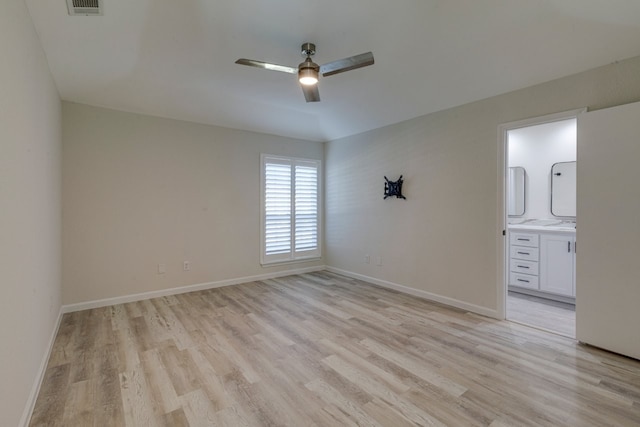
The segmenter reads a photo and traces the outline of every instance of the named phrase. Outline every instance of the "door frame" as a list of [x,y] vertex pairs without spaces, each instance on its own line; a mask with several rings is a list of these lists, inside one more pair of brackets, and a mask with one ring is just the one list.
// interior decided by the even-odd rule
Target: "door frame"
[[577,118],[579,114],[587,112],[587,107],[577,109],[500,124],[498,128],[498,203],[497,211],[498,213],[497,220],[498,239],[497,276],[497,312],[498,318],[502,320],[506,319],[506,300],[508,281],[508,255],[507,226],[508,222],[507,207],[507,182],[509,162],[508,149],[508,132],[512,130],[560,121]]

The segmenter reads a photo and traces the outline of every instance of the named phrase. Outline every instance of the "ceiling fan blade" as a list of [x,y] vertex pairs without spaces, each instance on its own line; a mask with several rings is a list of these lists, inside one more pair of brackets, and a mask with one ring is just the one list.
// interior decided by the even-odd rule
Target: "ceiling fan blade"
[[268,63],[260,61],[242,58],[234,62],[237,64],[251,66],[264,69],[276,71],[283,72],[291,74],[296,74],[299,70],[296,68],[275,64]]
[[306,101],[307,102],[319,102],[320,100],[319,92],[317,84],[313,84],[315,85],[301,85]]
[[320,67],[320,72],[325,77],[374,64],[374,58],[372,52],[368,52],[362,54],[338,60],[325,64]]

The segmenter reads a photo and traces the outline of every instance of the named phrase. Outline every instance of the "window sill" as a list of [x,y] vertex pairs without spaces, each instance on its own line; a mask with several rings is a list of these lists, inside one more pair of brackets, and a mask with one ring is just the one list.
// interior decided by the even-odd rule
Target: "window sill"
[[315,257],[300,258],[293,260],[274,261],[270,262],[261,262],[261,267],[265,268],[270,267],[282,265],[293,264],[307,263],[308,262],[319,261],[323,260],[321,256]]

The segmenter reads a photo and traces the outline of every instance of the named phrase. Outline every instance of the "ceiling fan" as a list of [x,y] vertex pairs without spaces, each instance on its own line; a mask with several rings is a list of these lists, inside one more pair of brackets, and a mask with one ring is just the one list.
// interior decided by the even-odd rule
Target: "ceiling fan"
[[316,102],[320,101],[319,91],[317,86],[319,74],[320,73],[325,77],[374,64],[374,59],[373,54],[369,52],[353,56],[330,62],[320,66],[312,61],[311,57],[315,54],[316,50],[315,44],[311,43],[303,43],[301,49],[301,54],[307,58],[301,63],[300,63],[297,68],[248,59],[242,58],[237,60],[235,63],[270,70],[293,74],[297,73],[305,98],[307,102]]

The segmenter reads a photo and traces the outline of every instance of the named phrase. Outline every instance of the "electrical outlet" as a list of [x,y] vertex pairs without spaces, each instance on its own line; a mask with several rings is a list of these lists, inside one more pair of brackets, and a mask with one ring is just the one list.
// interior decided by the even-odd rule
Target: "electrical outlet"
[[161,263],[162,264],[158,264],[157,273],[160,274],[165,274],[166,270],[165,264]]
[[183,270],[186,271],[190,271],[191,269],[191,265],[189,261],[184,261],[183,264]]
[[376,265],[378,266],[382,266],[382,260],[381,256],[378,256],[376,259]]
[[365,254],[364,259],[365,264],[370,264],[370,255],[366,255]]

